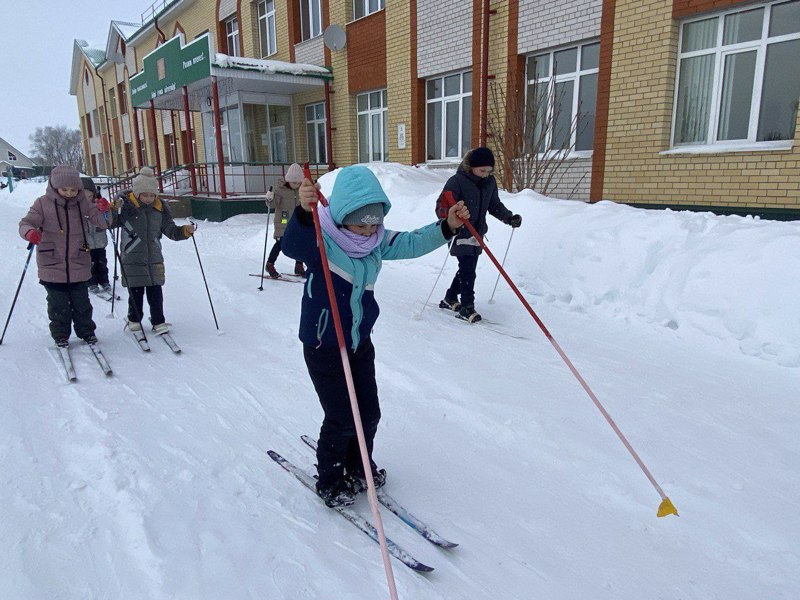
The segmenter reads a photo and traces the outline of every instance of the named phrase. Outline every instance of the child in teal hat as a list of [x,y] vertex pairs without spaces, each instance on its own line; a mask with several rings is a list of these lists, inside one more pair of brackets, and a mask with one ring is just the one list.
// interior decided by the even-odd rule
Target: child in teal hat
[[[443,245],[454,236],[469,214],[462,201],[450,208],[445,218],[410,232],[396,232],[384,228],[384,220],[392,206],[375,175],[367,167],[356,165],[341,169],[335,182],[328,207],[318,205],[318,213],[351,368],[374,479],[378,488],[385,483],[386,471],[377,467],[372,459],[373,442],[380,417],[380,412],[375,373],[375,351],[370,335],[379,313],[373,289],[383,261],[419,257]],[[296,208],[284,235],[283,250],[286,255],[307,264],[307,280],[302,301],[299,337],[304,345],[304,359],[324,412],[317,451],[318,493],[329,507],[352,504],[356,494],[367,487],[343,368],[313,222],[312,207],[317,201],[317,188],[306,178],[300,188],[300,206]]]

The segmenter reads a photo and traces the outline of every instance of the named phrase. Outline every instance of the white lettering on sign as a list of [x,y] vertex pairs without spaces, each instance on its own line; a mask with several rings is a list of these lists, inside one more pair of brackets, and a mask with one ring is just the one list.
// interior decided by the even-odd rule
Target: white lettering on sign
[[133,90],[133,94],[136,94],[141,92],[146,89],[148,87],[146,82],[144,83]]
[[183,68],[184,70],[198,63],[203,61],[205,57],[205,53],[201,53],[201,54],[189,60],[183,61]]

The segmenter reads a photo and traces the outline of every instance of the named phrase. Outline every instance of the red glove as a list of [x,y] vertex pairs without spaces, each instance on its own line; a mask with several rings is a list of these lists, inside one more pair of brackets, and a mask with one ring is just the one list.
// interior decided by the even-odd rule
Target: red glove
[[105,213],[111,211],[111,205],[107,199],[101,197],[96,200],[96,205],[99,211]]
[[42,237],[40,232],[35,229],[31,229],[25,234],[25,238],[32,244],[37,245],[41,242]]

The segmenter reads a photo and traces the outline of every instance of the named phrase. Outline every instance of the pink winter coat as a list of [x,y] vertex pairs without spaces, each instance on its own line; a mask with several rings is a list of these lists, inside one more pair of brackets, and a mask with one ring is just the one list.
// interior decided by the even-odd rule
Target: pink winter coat
[[22,238],[32,229],[41,230],[42,238],[37,250],[38,277],[41,281],[47,283],[76,283],[88,281],[91,277],[91,258],[88,248],[86,234],[87,220],[94,226],[102,228],[108,227],[104,217],[94,204],[87,199],[81,189],[75,199],[63,199],[49,183],[45,195],[40,197],[34,202],[26,216],[20,221],[19,232]]

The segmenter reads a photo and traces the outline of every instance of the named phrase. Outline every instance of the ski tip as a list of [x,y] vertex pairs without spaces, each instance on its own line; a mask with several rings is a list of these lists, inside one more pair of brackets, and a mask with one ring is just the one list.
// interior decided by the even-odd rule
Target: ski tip
[[416,563],[409,565],[413,570],[422,573],[429,573],[435,570],[434,568],[424,564],[425,563],[416,562]]

